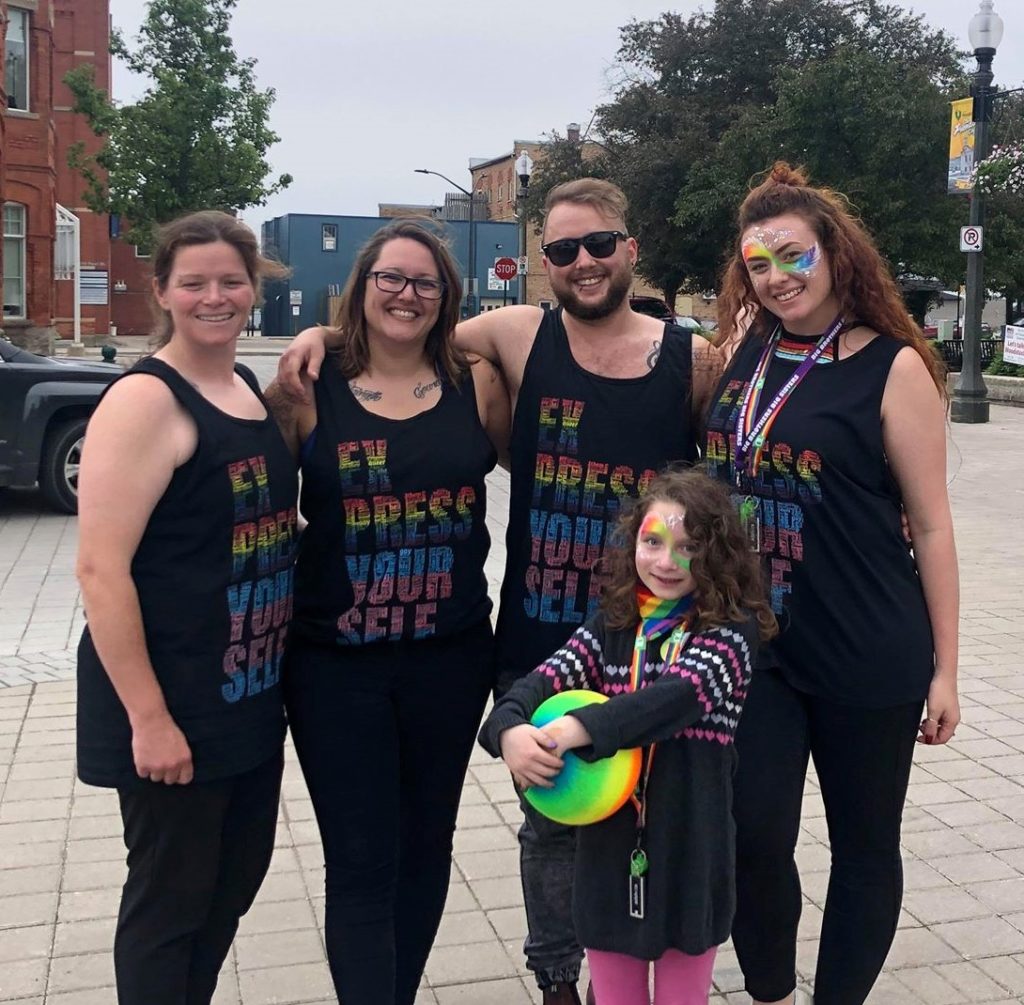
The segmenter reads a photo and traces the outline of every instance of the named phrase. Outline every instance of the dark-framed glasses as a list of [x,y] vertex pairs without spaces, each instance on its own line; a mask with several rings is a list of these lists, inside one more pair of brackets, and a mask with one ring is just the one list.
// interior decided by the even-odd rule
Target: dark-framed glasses
[[384,271],[371,271],[367,275],[372,277],[377,288],[384,293],[400,294],[411,283],[416,295],[425,300],[440,300],[443,296],[447,285],[441,280],[425,277],[412,278],[396,273]]
[[618,240],[625,240],[628,235],[619,231],[606,230],[593,232],[579,238],[569,238],[553,241],[541,246],[541,250],[551,263],[557,267],[564,267],[570,265],[577,259],[581,245],[592,258],[599,259],[610,257],[616,249]]

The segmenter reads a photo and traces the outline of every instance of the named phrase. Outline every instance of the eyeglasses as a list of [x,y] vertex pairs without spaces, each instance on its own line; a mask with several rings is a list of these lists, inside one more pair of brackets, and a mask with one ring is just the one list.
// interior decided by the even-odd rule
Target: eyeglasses
[[557,267],[565,267],[576,261],[581,245],[593,259],[603,259],[611,256],[615,251],[619,239],[626,240],[627,234],[617,231],[596,231],[579,238],[569,238],[557,240],[541,246],[542,251],[551,263]]
[[411,283],[417,296],[425,300],[439,300],[443,297],[447,284],[440,280],[429,278],[412,278],[396,273],[381,271],[367,272],[368,277],[372,277],[377,288],[383,292],[399,294]]

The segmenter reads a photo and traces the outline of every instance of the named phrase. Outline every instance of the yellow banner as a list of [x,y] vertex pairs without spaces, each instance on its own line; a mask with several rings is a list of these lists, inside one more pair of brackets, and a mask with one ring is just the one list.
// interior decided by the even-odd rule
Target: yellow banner
[[971,177],[974,166],[975,144],[975,125],[973,119],[973,98],[968,97],[951,102],[951,122],[947,194],[969,194],[973,188]]

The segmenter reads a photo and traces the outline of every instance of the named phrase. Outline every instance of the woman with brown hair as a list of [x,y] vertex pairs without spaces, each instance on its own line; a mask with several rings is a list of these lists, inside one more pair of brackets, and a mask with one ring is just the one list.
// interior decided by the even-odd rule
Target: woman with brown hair
[[456,813],[472,744],[491,685],[491,606],[483,567],[490,542],[485,524],[485,477],[505,448],[510,414],[505,389],[491,364],[468,358],[452,342],[460,301],[460,275],[447,248],[427,224],[397,220],[378,231],[359,252],[343,294],[334,330],[341,342],[317,380],[312,404],[297,403],[273,385],[267,393],[293,450],[302,462],[301,514],[309,521],[300,543],[286,693],[289,721],[320,829],[326,859],[326,945],[335,988],[346,1005],[412,1005],[446,900]]
[[[617,1005],[650,1005],[649,974],[653,963],[656,1005],[707,1005],[716,948],[728,938],[734,907],[734,828],[731,812],[735,729],[742,710],[757,641],[776,632],[775,619],[763,597],[757,560],[749,551],[728,492],[705,475],[692,471],[670,471],[654,478],[638,502],[621,517],[608,558],[609,573],[599,612],[580,627],[562,648],[499,699],[479,735],[483,747],[506,762],[520,788],[551,787],[569,749],[588,762],[611,756],[621,749],[644,747],[643,764],[636,794],[611,816],[578,829],[573,900],[574,927],[588,957],[595,1000]],[[579,688],[609,696],[606,702],[582,706],[539,729],[530,724],[531,715],[551,695]]]
[[[809,185],[803,173],[779,162],[743,202],[719,301],[719,319],[732,359],[710,408],[706,457],[711,472],[732,487],[752,548],[760,553],[781,634],[759,657],[737,740],[740,761],[736,784],[738,903],[733,937],[748,991],[757,1003],[792,1002],[796,981],[796,940],[802,893],[794,858],[808,758],[813,756],[828,822],[832,863],[813,992],[816,1005],[860,1005],[870,992],[895,933],[902,893],[900,825],[915,742],[947,743],[960,720],[956,683],[958,602],[956,558],[945,478],[945,389],[942,368],[909,315],[880,254],[841,194]],[[900,527],[904,511],[914,546],[910,550]]]
[[265,275],[286,275],[287,269],[261,257],[254,233],[225,212],[193,212],[162,229],[153,255],[158,348],[110,386],[89,422],[80,473],[78,574],[88,620],[78,651],[77,770],[84,783],[117,788],[129,861],[113,947],[119,1005],[203,1005],[209,1003],[239,920],[253,902],[270,862],[275,837],[285,724],[280,675],[291,604],[296,528],[297,470],[251,372],[235,363],[236,340],[247,321]]

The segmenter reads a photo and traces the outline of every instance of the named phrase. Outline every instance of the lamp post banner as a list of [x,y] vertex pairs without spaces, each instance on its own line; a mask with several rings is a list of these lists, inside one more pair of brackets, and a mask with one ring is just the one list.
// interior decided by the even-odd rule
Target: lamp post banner
[[975,160],[975,124],[973,120],[973,97],[968,97],[951,102],[951,119],[949,161],[947,188],[947,193],[956,195],[969,194],[973,189],[972,176]]
[[1005,362],[1024,366],[1024,326],[1006,325],[1004,335],[1003,358]]

